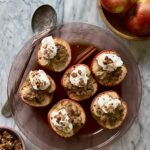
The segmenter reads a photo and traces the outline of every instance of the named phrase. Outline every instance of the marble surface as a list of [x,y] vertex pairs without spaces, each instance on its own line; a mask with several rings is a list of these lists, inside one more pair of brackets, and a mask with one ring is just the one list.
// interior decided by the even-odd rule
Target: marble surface
[[[63,23],[75,21],[90,23],[101,27],[108,30],[98,15],[97,4],[97,0],[0,0],[0,92],[1,90],[0,99],[0,110],[7,99],[7,82],[10,69],[12,63],[16,55],[19,51],[22,46],[33,34],[31,28],[31,18],[34,11],[37,7],[43,4],[51,4],[56,10],[58,14],[58,24]],[[150,135],[150,128],[149,130],[150,122],[150,116],[149,118],[150,110],[150,102],[149,98],[150,94],[150,40],[142,41],[127,41],[120,38],[120,39],[130,50],[138,63],[141,72],[141,76],[143,84],[143,93],[142,102],[138,118],[137,119],[129,131],[119,140],[105,149],[108,150],[150,150],[150,141],[149,143]],[[13,118],[7,119],[0,114],[0,125],[7,126],[14,128],[19,130],[14,122]],[[39,149],[32,144],[24,137],[27,145],[27,150],[37,150]]]

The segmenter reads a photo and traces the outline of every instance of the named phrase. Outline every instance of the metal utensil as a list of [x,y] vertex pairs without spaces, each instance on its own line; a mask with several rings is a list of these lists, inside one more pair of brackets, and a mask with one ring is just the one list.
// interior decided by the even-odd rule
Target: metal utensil
[[35,11],[32,18],[31,24],[33,32],[37,33],[43,31],[45,29],[50,28],[48,29],[53,29],[57,22],[57,14],[55,10],[52,6],[48,5],[43,5],[41,6],[35,10]]
[[2,108],[1,113],[7,118],[8,118],[12,116],[11,111],[10,105],[11,107],[10,102],[7,98],[7,101],[6,102]]
[[[26,66],[27,66],[28,62],[29,61],[31,57],[33,52],[33,48],[36,44],[41,38],[41,36],[43,36],[49,33],[53,29],[57,22],[57,15],[55,10],[52,6],[48,5],[43,5],[41,6],[35,10],[34,14],[33,14],[31,23],[32,29],[34,33],[38,33],[41,32],[39,37],[34,36],[34,37],[31,44],[32,46],[33,47],[28,47],[27,50],[31,49],[31,55],[28,57],[26,62],[22,70],[22,75],[24,74]],[[4,116],[8,118],[9,116],[10,118],[12,114],[11,112],[10,101],[8,96],[8,99],[4,105],[1,111],[1,112]],[[18,88],[20,83],[21,82],[18,82]],[[41,31],[43,31],[42,33]]]

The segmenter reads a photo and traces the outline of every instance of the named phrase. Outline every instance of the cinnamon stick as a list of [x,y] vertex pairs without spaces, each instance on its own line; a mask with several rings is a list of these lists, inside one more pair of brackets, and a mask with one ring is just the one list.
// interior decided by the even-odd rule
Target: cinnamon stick
[[77,57],[71,64],[71,65],[80,64],[81,63],[88,58],[96,51],[96,47],[92,46],[90,46],[79,55]]

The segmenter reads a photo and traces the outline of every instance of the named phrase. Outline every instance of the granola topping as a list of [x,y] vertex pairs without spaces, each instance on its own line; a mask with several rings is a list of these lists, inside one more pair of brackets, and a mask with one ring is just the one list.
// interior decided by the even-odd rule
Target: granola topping
[[49,79],[46,74],[43,70],[37,70],[39,71],[35,70],[37,71],[30,71],[29,75],[29,79],[31,84],[33,88],[33,89],[38,90],[46,90],[51,84]]
[[0,150],[22,150],[23,148],[22,149],[22,144],[18,138],[14,135],[6,130],[2,130],[1,132],[0,130]]
[[77,67],[71,72],[70,76],[70,80],[71,84],[72,84],[78,87],[82,87],[86,86],[89,79],[88,74],[87,68],[85,66],[81,66],[81,65]]
[[115,54],[108,54],[102,53],[104,54],[99,55],[97,59],[98,63],[98,65],[100,65],[101,66],[103,70],[111,72],[115,71],[115,70],[123,65],[123,62],[120,57]]
[[52,59],[56,56],[57,52],[57,45],[56,47],[55,42],[52,36],[49,36],[47,37],[42,40],[40,49],[41,55],[43,58],[47,60]]
[[73,124],[71,123],[71,119],[68,114],[68,113],[65,108],[63,108],[58,111],[56,111],[52,112],[51,119],[51,121],[55,127],[56,127],[62,131],[66,133],[68,133],[72,132],[73,128]]
[[119,99],[113,98],[107,94],[105,94],[97,98],[98,99],[97,102],[100,109],[105,113],[113,113],[117,107],[121,105],[121,103]]

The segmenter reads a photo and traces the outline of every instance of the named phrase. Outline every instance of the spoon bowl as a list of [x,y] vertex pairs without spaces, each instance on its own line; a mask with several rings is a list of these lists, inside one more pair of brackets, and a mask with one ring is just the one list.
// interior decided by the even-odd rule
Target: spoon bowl
[[56,25],[57,21],[57,14],[55,10],[52,6],[48,5],[43,5],[39,7],[35,10],[35,11],[32,18],[31,24],[33,32],[38,33],[48,28],[50,28],[52,30],[55,25]]

